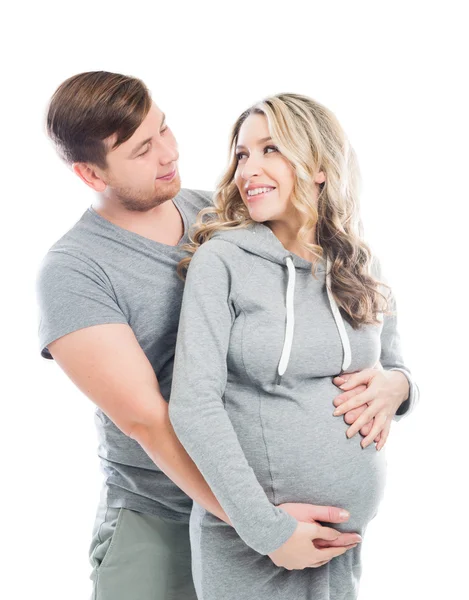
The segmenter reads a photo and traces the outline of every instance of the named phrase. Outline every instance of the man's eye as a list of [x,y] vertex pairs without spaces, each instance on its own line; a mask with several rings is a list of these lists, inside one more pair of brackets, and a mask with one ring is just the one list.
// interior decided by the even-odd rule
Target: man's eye
[[148,153],[149,149],[149,147],[147,147],[147,149],[143,152],[140,154],[136,156],[139,157],[143,156]]

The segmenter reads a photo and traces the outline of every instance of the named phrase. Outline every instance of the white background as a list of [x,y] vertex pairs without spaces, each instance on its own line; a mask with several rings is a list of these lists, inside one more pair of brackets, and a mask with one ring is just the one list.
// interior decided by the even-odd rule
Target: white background
[[183,186],[212,190],[226,162],[229,129],[237,116],[253,102],[269,94],[286,91],[308,94],[336,112],[359,156],[364,181],[362,207],[366,237],[381,259],[399,302],[401,334],[407,361],[421,387],[421,404],[410,418],[394,425],[388,445],[389,476],[386,497],[365,541],[361,599],[462,598],[467,569],[468,509],[463,487],[467,474],[466,426],[467,422],[467,317],[465,287],[467,251],[468,160],[467,29],[463,15],[464,2],[297,2],[168,2],[24,3],[3,13],[1,118],[2,180],[2,433],[1,522],[3,557],[0,597],[13,600],[40,596],[52,600],[82,600],[90,594],[88,547],[101,482],[91,402],[81,395],[53,362],[39,358],[34,283],[39,261],[49,247],[74,223],[93,200],[92,192],[63,165],[44,135],[43,120],[48,99],[62,80],[85,70],[110,70],[140,77],[146,82],[179,141]]

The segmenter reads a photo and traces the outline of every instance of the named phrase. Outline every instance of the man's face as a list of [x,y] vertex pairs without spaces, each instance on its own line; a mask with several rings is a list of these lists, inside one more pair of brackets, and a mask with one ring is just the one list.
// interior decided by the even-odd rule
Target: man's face
[[[157,106],[153,103],[149,112],[141,124],[131,137],[117,148],[109,151],[106,156],[107,169],[95,169],[107,186],[105,193],[109,197],[116,200],[128,210],[145,212],[175,197],[179,191],[181,186],[177,163],[179,157],[176,140],[172,132],[166,124],[164,115]],[[112,136],[104,142],[111,149],[116,136]]]

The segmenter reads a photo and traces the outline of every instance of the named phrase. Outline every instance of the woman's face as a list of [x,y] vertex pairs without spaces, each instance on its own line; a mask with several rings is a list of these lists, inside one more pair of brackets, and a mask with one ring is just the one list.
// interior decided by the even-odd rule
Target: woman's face
[[294,185],[295,172],[288,160],[282,155],[271,139],[266,116],[259,114],[252,114],[244,122],[239,132],[236,150],[238,164],[234,179],[244,203],[247,207],[251,218],[256,222],[286,220],[294,208],[290,200]]

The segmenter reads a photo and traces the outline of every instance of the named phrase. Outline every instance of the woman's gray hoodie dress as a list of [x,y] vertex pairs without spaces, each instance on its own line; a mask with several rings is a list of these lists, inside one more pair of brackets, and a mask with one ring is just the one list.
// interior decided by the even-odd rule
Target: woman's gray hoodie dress
[[329,290],[325,262],[319,265],[314,278],[310,262],[288,252],[268,227],[257,223],[244,229],[219,232],[196,251],[187,274],[179,327],[169,412],[174,429],[233,524],[233,529],[195,503],[190,521],[194,579],[199,600],[345,600],[356,598],[360,567],[360,545],[320,568],[291,571],[275,566],[267,554],[279,548],[295,531],[297,520],[275,506],[289,501],[343,507],[351,513],[350,521],[336,528],[363,534],[367,523],[375,516],[385,483],[385,454],[376,450],[374,444],[362,450],[360,434],[347,440],[345,419],[333,416],[333,400],[341,391],[332,383],[333,376],[375,366],[379,360],[384,369],[400,369],[410,381],[410,396],[398,411],[399,416],[411,410],[419,392],[402,360],[395,316],[385,316],[380,325],[368,325],[355,330],[343,319]]

